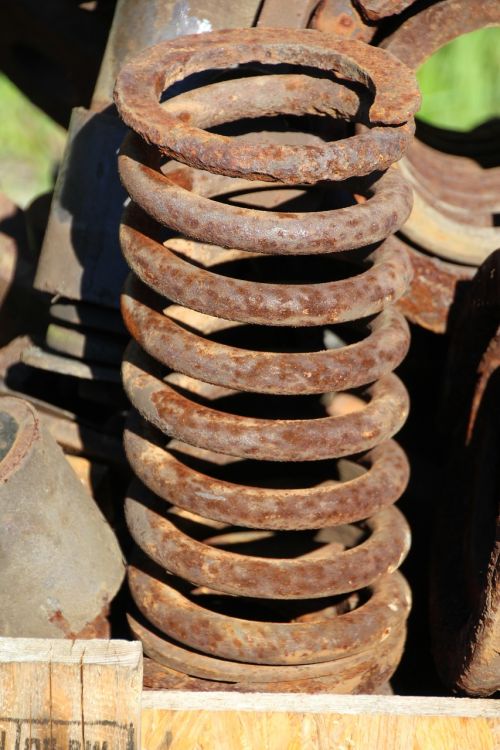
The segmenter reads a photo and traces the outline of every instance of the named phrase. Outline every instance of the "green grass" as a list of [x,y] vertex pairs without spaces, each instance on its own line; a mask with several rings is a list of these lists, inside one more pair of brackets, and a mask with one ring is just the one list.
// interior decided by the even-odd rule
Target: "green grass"
[[66,135],[66,131],[55,123],[24,96],[6,76],[0,74],[0,103],[2,115],[0,119],[0,192],[5,193],[20,206],[25,207],[35,197],[51,188],[54,181],[54,172],[62,155]]
[[417,75],[423,96],[423,104],[418,116],[422,120],[444,128],[466,131],[491,118],[500,116],[500,27],[492,27],[469,33],[458,38],[436,52],[420,69]]

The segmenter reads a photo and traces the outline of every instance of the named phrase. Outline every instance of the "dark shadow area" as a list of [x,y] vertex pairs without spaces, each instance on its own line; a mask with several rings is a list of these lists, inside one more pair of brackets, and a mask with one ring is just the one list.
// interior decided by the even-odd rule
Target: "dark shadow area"
[[115,7],[115,0],[100,0],[85,3],[72,0],[51,0],[41,3],[36,0],[2,0],[0,31],[0,68],[29,99],[62,126],[67,128],[72,108],[76,106],[88,106],[91,98],[105,46]]

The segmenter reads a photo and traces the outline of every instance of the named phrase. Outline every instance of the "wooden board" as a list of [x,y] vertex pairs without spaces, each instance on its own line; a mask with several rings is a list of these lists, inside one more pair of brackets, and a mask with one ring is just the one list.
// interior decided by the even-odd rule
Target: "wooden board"
[[142,657],[140,644],[134,642],[97,640],[87,641],[0,638],[0,750],[136,750],[139,746],[140,712],[142,684]]
[[498,750],[500,746],[500,704],[493,700],[383,696],[341,696],[276,694],[270,695],[152,691],[143,693],[142,726],[142,750]]
[[495,700],[374,696],[208,693],[184,691],[142,691],[142,656],[140,643],[123,641],[83,641],[0,638],[0,750],[182,750],[500,750],[500,704]]

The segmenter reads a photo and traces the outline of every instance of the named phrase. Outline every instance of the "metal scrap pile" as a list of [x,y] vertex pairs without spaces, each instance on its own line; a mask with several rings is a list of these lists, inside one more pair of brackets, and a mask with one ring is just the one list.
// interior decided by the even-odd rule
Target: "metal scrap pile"
[[[498,561],[500,304],[498,211],[500,180],[497,121],[480,127],[471,137],[414,121],[421,101],[414,73],[437,49],[464,33],[500,23],[498,0],[273,0],[236,2],[191,0],[118,0],[97,80],[98,41],[85,73],[68,44],[46,47],[75,71],[73,90],[45,96],[46,74],[39,70],[37,100],[62,121],[75,104],[48,219],[38,219],[43,245],[24,229],[23,216],[6,198],[0,201],[0,523],[0,635],[92,638],[118,634],[141,639],[146,656],[145,685],[175,689],[360,693],[394,690],[421,692],[446,689],[487,696],[500,689],[500,589]],[[2,67],[23,86],[23,60],[13,54],[19,39],[41,52],[40,34],[28,34],[42,22],[28,0],[23,0],[6,26]],[[85,35],[94,24],[105,37],[113,3],[96,2]],[[57,21],[80,36],[60,6]]]

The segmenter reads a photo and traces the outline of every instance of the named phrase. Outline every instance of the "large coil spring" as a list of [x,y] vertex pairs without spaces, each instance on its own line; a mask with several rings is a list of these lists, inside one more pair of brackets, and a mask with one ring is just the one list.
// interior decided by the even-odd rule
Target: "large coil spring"
[[[248,29],[181,38],[149,49],[121,70],[115,96],[121,116],[133,130],[122,147],[119,173],[132,200],[121,225],[122,250],[133,272],[121,297],[124,320],[133,338],[123,362],[123,382],[133,407],[125,435],[127,455],[137,477],[126,504],[128,526],[145,556],[129,568],[130,588],[141,615],[129,619],[133,631],[175,686],[190,674],[195,685],[237,685],[240,689],[368,692],[378,689],[392,674],[401,656],[410,601],[409,589],[397,569],[408,551],[410,533],[402,515],[393,505],[405,488],[409,469],[403,452],[391,438],[405,422],[409,404],[405,388],[394,373],[409,345],[408,325],[392,304],[406,291],[411,273],[407,257],[389,236],[401,226],[411,210],[411,191],[393,166],[408,146],[419,99],[416,84],[408,69],[385,51],[313,31]],[[262,136],[230,137],[205,130],[244,118],[312,114],[368,125],[361,134],[331,142],[312,136],[301,143],[262,142]],[[162,91],[193,73],[254,63],[302,65],[338,76],[315,77],[290,71],[218,81],[158,104]],[[318,193],[344,196],[334,209],[299,213],[284,209],[299,199],[319,201]],[[259,199],[266,211],[248,206]]]

